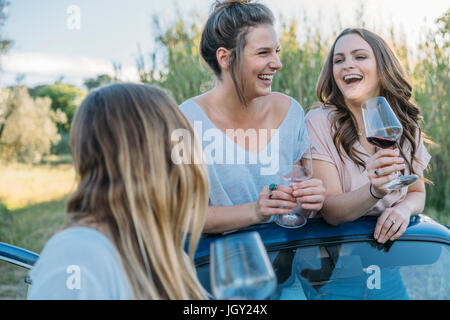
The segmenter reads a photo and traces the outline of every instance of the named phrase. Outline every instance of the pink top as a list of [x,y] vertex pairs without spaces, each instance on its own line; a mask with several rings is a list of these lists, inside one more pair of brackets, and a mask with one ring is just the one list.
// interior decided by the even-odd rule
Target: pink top
[[[342,189],[344,193],[355,190],[370,182],[367,170],[358,166],[346,155],[345,151],[341,151],[343,162],[340,158],[333,141],[334,132],[331,126],[330,115],[333,109],[329,107],[320,107],[309,111],[306,117],[306,121],[308,132],[314,145],[312,149],[313,159],[317,159],[325,161],[335,165],[339,176]],[[400,190],[393,191],[380,200],[363,215],[379,215],[387,208],[392,207],[403,200],[406,196],[408,187]],[[420,137],[416,154],[416,158],[420,161],[414,161],[413,166],[416,174],[420,175],[427,166],[431,157],[427,151],[423,143],[422,137]],[[353,147],[362,153],[359,155],[362,160],[367,163],[371,156],[362,146],[358,140]],[[410,145],[406,141],[403,150],[406,155],[410,154]],[[404,173],[408,173],[408,168],[406,168]]]

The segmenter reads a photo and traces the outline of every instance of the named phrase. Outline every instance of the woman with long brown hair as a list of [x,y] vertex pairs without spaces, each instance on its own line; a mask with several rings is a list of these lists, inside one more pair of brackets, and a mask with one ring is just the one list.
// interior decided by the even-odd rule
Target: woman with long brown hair
[[[404,233],[412,215],[417,215],[423,210],[425,202],[425,192],[423,170],[427,167],[430,157],[423,143],[422,133],[419,124],[421,112],[411,99],[412,88],[405,71],[390,45],[378,35],[366,29],[345,29],[335,40],[325,62],[316,87],[317,95],[323,106],[310,111],[306,118],[309,133],[314,143],[313,158],[314,176],[323,180],[327,195],[322,211],[323,217],[330,223],[335,225],[356,219],[364,215],[379,215],[374,234],[375,239],[382,243],[397,239]],[[386,98],[403,127],[403,133],[396,149],[378,149],[366,140],[361,106],[366,100],[380,95]],[[422,177],[419,181],[407,188],[391,192],[386,187],[389,182],[395,179],[397,170],[414,173]]]
[[[33,283],[28,297],[32,299],[201,299],[207,297],[198,280],[192,258],[205,221],[209,187],[206,169],[202,164],[174,163],[172,150],[179,141],[172,141],[171,136],[175,130],[183,130],[194,136],[194,131],[173,100],[163,91],[155,87],[142,84],[113,84],[92,91],[77,110],[71,128],[71,148],[75,170],[79,180],[78,187],[67,204],[68,220],[64,228],[48,241],[31,273]],[[201,149],[194,145],[190,160],[201,156]],[[187,235],[190,235],[189,256],[183,251]]]

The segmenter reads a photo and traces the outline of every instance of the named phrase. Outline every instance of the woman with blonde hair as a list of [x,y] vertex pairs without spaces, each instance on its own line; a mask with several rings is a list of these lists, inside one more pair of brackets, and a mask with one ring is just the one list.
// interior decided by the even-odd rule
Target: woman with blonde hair
[[[71,148],[75,170],[79,179],[79,186],[67,203],[68,220],[64,228],[48,241],[30,275],[33,283],[28,298],[33,299],[202,299],[207,296],[197,278],[193,257],[205,220],[209,188],[206,170],[202,164],[173,163],[171,150],[180,141],[171,141],[173,130],[185,130],[194,137],[194,131],[173,100],[159,88],[142,84],[113,84],[92,91],[78,108],[71,127]],[[195,145],[190,160],[200,156],[201,150]],[[189,256],[183,251],[188,234],[190,235]]]

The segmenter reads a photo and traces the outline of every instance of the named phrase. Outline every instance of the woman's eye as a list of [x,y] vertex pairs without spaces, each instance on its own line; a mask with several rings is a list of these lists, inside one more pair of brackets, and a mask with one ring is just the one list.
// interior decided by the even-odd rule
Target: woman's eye
[[356,59],[361,60],[365,59],[367,57],[365,56],[357,56]]
[[342,62],[342,59],[336,59],[335,61],[334,59],[334,64],[338,64],[338,63]]

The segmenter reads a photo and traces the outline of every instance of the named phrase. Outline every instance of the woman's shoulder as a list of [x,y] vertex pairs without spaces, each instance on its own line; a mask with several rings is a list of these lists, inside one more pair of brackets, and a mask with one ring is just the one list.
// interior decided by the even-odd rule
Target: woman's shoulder
[[181,110],[186,117],[192,122],[196,120],[205,120],[207,117],[206,113],[203,107],[206,104],[204,100],[205,98],[205,94],[203,94],[198,96],[190,98],[179,105],[180,110]]
[[79,263],[86,263],[96,268],[96,262],[105,261],[117,260],[117,258],[114,247],[107,237],[97,230],[87,227],[72,227],[58,232],[47,242],[39,258],[42,262],[58,264],[65,264],[64,260],[71,261],[79,261]]
[[302,108],[299,102],[292,97],[283,93],[277,92],[272,92],[269,96],[269,100],[271,104],[275,104],[276,105],[281,106],[287,109],[293,105],[297,107],[298,107]]
[[332,115],[335,110],[335,107],[330,105],[319,105],[321,106],[316,106],[311,108],[308,112],[306,116],[306,120],[309,121],[325,123],[330,123]]
[[194,98],[190,98],[180,104],[179,107],[182,111],[185,111],[190,109],[195,108],[197,107],[197,103],[194,100]]
[[274,110],[277,114],[281,114],[286,115],[289,113],[295,118],[299,117],[304,117],[304,110],[300,103],[294,98],[288,95],[278,92],[272,92],[269,97],[268,103],[272,106],[275,106]]
[[32,289],[28,295],[29,299],[125,299],[130,298],[127,281],[121,265],[120,260],[112,243],[99,231],[86,227],[73,227],[63,230],[54,235],[46,244],[30,273],[33,284]]

